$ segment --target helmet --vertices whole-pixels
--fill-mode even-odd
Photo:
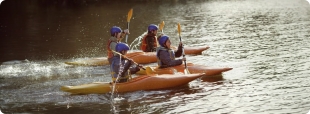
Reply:
[[[150,24],[148,27],[148,31],[151,31],[158,30],[158,26],[154,24]]]
[[[125,51],[129,50],[129,46],[127,44],[123,43],[118,43],[115,48],[117,52],[120,52],[125,50]]]
[[[165,46],[165,42],[169,39],[169,36],[165,35],[161,36],[158,40],[159,44],[164,47]]]
[[[113,26],[110,30],[111,36],[114,36],[115,33],[119,33],[122,32],[121,28],[116,26]]]

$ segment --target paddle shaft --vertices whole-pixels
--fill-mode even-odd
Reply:
[[[181,26],[179,22],[178,25],[178,30],[180,42],[182,43],[181,33]],[[183,43],[182,46],[182,54],[185,59],[185,55]],[[186,71],[187,69],[187,65],[185,60],[184,59],[185,69]]]
[[[183,43],[182,46],[182,54],[185,59],[185,55]],[[184,61],[185,67],[185,69],[187,69],[187,65],[186,61]],[[179,36],[180,42],[182,43],[182,39],[180,35]]]
[[[126,34],[125,43],[127,43],[128,39],[128,34]],[[127,28],[129,31],[129,23],[131,22],[127,22]]]
[[[125,56],[120,53],[113,50],[112,49],[113,52],[119,55],[128,60],[131,60],[129,58]],[[134,61],[133,62],[134,64],[139,65],[139,64]],[[145,70],[147,69],[142,66],[142,69]]]

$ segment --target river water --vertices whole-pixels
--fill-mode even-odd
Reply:
[[[310,84],[309,80],[310,68],[310,4],[304,0],[168,0],[164,1],[156,0],[149,0],[143,1],[139,0],[127,1],[116,0],[112,1],[79,0],[75,1],[63,0],[44,0],[11,1],[5,0],[0,7],[0,35],[1,39],[0,46],[1,57],[0,76],[0,110],[4,113],[128,113],[235,113],[241,114],[258,113],[289,113],[306,114],[310,109]],[[193,81],[187,86],[164,90],[148,91],[140,91],[114,95],[108,94],[73,95],[60,91],[59,88],[64,85],[77,85],[100,81],[110,81],[109,66],[86,67],[82,66],[72,66],[64,64],[65,61],[106,56],[106,43],[109,36],[109,27],[116,25],[126,29],[126,15],[130,8],[133,8],[133,17],[130,22],[130,33],[128,43],[131,43],[144,32],[149,24],[158,24],[162,21],[165,21],[164,33],[170,36],[174,45],[178,44],[177,23],[181,22],[183,42],[185,46],[211,46],[200,55],[186,57],[188,62],[213,67],[230,67],[234,69],[224,73],[217,78]]]

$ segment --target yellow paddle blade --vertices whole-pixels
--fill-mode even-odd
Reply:
[[[132,16],[133,13],[133,9],[130,9],[127,16],[127,22],[130,22],[130,20]]]
[[[184,69],[184,74],[191,74],[187,68]]]
[[[160,22],[159,29],[161,31],[162,31],[164,27],[165,24],[163,20],[161,24]]]
[[[154,75],[155,73],[151,67],[148,66],[144,68],[146,69],[146,74],[149,75]]]
[[[179,22],[178,24],[178,30],[179,36],[181,33],[181,26]]]
[[[156,73],[151,67],[147,66],[143,68],[146,68],[144,69],[140,69],[140,71],[136,72],[136,74],[141,75],[146,75],[150,76],[157,75]]]

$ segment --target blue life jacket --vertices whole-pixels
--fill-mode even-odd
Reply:
[[[157,47],[156,50],[156,54],[158,66],[161,68],[166,68],[164,67],[168,66],[163,63],[162,62],[160,59],[159,55],[160,53],[158,52],[163,51],[167,51],[168,52],[170,56],[168,57],[172,60],[175,60],[175,55],[174,50],[170,49],[160,46],[161,47]]]
[[[122,70],[124,70],[124,66],[126,62],[130,62],[127,60],[121,59],[121,57],[119,56],[114,56],[112,59],[112,64],[110,66],[112,81],[118,83],[125,82],[129,81],[129,80],[131,76],[130,70],[124,71]],[[124,75],[121,75],[121,72],[126,72],[122,74]]]

